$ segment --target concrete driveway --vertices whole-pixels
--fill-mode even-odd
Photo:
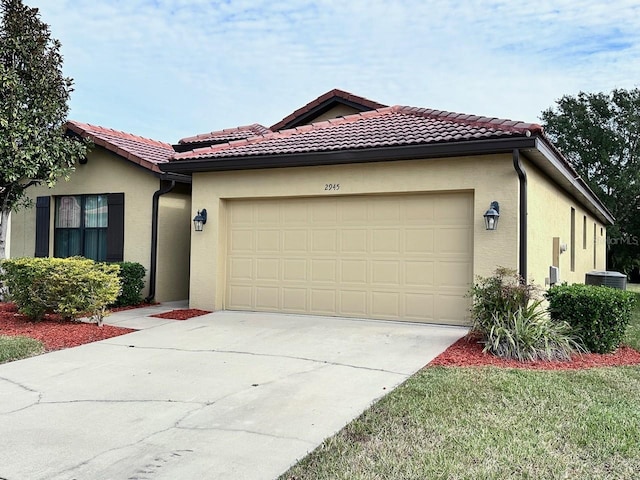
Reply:
[[[0,365],[0,480],[75,480],[273,479],[366,409],[373,402],[390,391],[466,333],[466,329],[368,320],[234,312],[218,312],[184,321],[170,321],[115,314],[110,322],[140,326],[143,330],[115,338],[7,364]]]

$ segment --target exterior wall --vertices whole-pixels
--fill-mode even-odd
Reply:
[[[160,197],[159,209],[158,254],[156,289],[156,301],[167,301],[186,300],[189,296],[189,266],[191,231],[192,227],[191,218],[191,199],[188,193],[171,192]]]
[[[342,104],[337,106],[318,116],[311,121],[306,123],[314,123],[336,118],[349,115],[354,114],[359,112],[359,110],[349,106]]]
[[[523,164],[527,173],[528,191],[528,277],[538,285],[545,286],[545,280],[549,275],[549,266],[553,265],[553,238],[558,237],[561,244],[567,244],[567,250],[559,255],[560,282],[585,283],[585,273],[594,270],[606,270],[606,227],[572,197],[562,190],[542,172],[530,162],[523,159]],[[575,208],[575,270],[571,270],[571,208]],[[585,215],[586,217],[586,249],[584,243],[583,230]],[[594,223],[596,235],[594,246]]]
[[[159,180],[149,172],[122,159],[101,148],[97,148],[89,154],[87,165],[78,164],[69,181],[59,180],[53,189],[43,186],[36,186],[29,188],[28,193],[33,200],[38,196],[93,194],[124,192],[125,214],[124,260],[141,263],[148,271],[145,280],[148,284],[148,272],[150,260],[152,195],[159,187]],[[35,251],[35,239],[36,207],[12,213],[11,257],[33,256]],[[50,246],[49,255],[53,255],[54,223],[55,208],[52,206],[50,213]],[[148,291],[146,286],[143,293],[145,297]]]
[[[497,265],[517,269],[518,249],[518,181],[510,155],[469,157],[294,168],[227,172],[194,173],[193,177],[192,218],[198,209],[207,208],[208,219],[203,231],[192,235],[190,295],[190,307],[217,311],[224,308],[224,298],[226,245],[225,224],[226,218],[225,199],[377,194],[459,191],[471,191],[474,195],[474,275],[490,275]],[[485,231],[483,215],[494,199],[501,205],[499,229],[495,231]],[[325,190],[327,184],[339,185],[339,190]]]

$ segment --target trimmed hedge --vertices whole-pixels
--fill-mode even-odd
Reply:
[[[134,262],[119,262],[114,264],[119,265],[119,276],[121,284],[121,291],[117,299],[112,305],[118,307],[136,305],[140,304],[142,300],[141,292],[144,287],[144,278],[146,270],[140,263]]]
[[[546,294],[549,304],[549,313],[553,319],[567,321],[572,327],[586,348],[592,353],[608,353],[614,351],[619,345],[630,321],[636,297],[633,293],[608,287],[578,284],[568,285],[564,284],[551,287]]]
[[[73,319],[89,313],[100,326],[107,306],[115,301],[120,291],[120,282],[118,277],[119,265],[99,263],[81,257],[61,258],[25,258],[5,260],[1,263],[2,272],[0,278],[8,290],[10,300],[16,303],[20,312],[36,321],[40,320],[48,313],[56,313],[67,319]]]

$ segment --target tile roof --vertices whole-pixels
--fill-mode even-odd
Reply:
[[[223,158],[264,155],[275,155],[361,149],[411,145],[469,141],[507,137],[529,136],[533,133],[542,133],[542,127],[536,124],[429,109],[401,106],[393,106],[346,116],[286,130],[270,133],[176,154],[175,159]]]
[[[170,144],[103,127],[97,126],[75,121],[68,121],[66,125],[68,129],[85,138],[89,139],[95,144],[101,146],[110,151],[130,161],[155,172],[161,172],[157,165],[168,162],[172,157],[175,152]]]
[[[178,144],[203,143],[220,143],[243,139],[258,135],[269,133],[273,131],[259,124],[255,123],[254,124],[205,133],[183,138],[179,140]]]
[[[355,106],[360,107],[362,111],[380,109],[388,106],[351,93],[338,89],[333,89],[298,109],[280,121],[270,127],[271,131],[277,131],[285,128],[288,124],[293,123],[298,119],[324,104],[329,104],[333,101],[336,103],[348,103]]]

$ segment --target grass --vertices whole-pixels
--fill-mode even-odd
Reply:
[[[301,480],[446,479],[634,479],[640,468],[640,367],[594,369],[581,371],[529,371],[491,368],[454,368],[432,367],[418,373],[321,446],[280,478]]]
[[[44,352],[44,346],[40,341],[24,336],[0,336],[0,363],[8,362],[25,358],[40,354]]]
[[[433,367],[421,371],[376,404],[280,477],[280,480],[333,480],[504,479],[635,479],[640,468],[640,367],[599,368],[580,371],[534,371],[491,368],[451,368]],[[638,299],[624,342],[640,351],[640,285],[630,285]]]

